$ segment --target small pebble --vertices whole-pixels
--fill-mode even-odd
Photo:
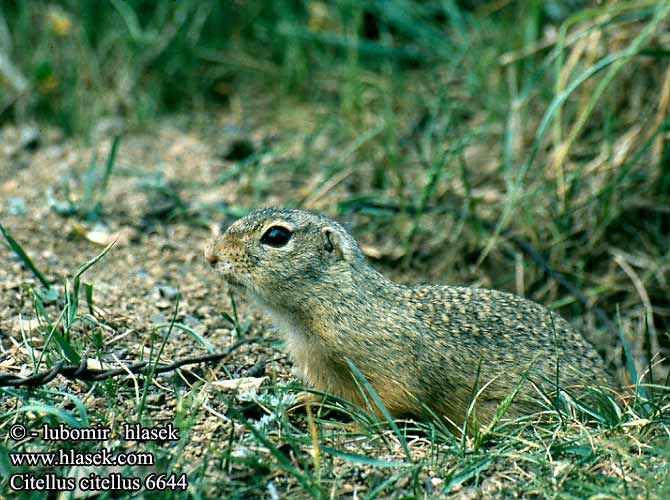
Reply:
[[[19,197],[10,197],[6,200],[7,212],[11,215],[25,215],[27,212],[26,205],[24,199]]]
[[[165,299],[171,300],[176,298],[179,292],[177,288],[173,286],[169,285],[158,285],[158,290],[159,296]]]
[[[41,135],[40,131],[37,127],[31,126],[25,126],[21,128],[18,143],[19,149],[27,151],[32,152],[36,151],[39,147],[41,142]]]

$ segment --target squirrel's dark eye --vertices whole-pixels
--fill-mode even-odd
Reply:
[[[292,235],[291,231],[281,226],[272,226],[264,233],[260,240],[264,244],[275,247],[280,247],[286,245],[290,239]]]

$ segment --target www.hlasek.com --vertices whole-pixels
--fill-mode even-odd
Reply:
[[[130,476],[115,472],[104,475],[92,472],[83,477],[76,478],[63,476],[53,472],[40,473],[24,472],[17,472],[9,476],[8,483],[10,488],[15,491],[102,491],[123,490],[127,491],[152,490],[184,490],[189,486],[186,474],[162,474],[153,472],[140,477]],[[127,466],[155,466],[155,456],[148,452],[112,452],[104,447],[97,451],[84,451],[65,446],[54,451],[44,452],[9,452],[10,464],[14,467],[48,467],[77,466],[102,467]],[[9,430],[9,437],[16,441],[22,441],[27,437],[40,438],[46,442],[67,442],[71,445],[81,442],[105,442],[111,438],[111,429],[99,425],[83,428],[68,427],[62,423],[54,427],[45,424],[38,428],[30,431],[22,424],[13,424]],[[116,437],[126,441],[144,442],[153,441],[158,442],[177,441],[179,437],[178,430],[171,423],[158,427],[144,427],[139,424],[124,423],[121,428],[121,435]]]

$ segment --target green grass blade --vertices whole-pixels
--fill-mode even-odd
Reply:
[[[44,275],[36,267],[21,246],[0,223],[0,231],[4,236],[10,247],[23,263],[33,274],[47,289],[51,289],[51,284]]]
[[[477,476],[489,467],[493,461],[491,458],[484,458],[473,465],[468,467],[463,471],[457,474],[452,475],[443,488],[441,493],[446,494],[453,488],[464,483]]]
[[[103,258],[111,249],[116,244],[116,239],[110,243],[96,256],[81,266],[74,277],[71,298],[71,303],[68,305],[72,308],[70,312],[71,319],[74,319],[74,315],[76,315],[78,308],[80,284],[81,278],[84,273]]]
[[[378,394],[362,373],[353,363],[350,359],[345,358],[348,365],[354,375],[364,387],[398,438],[408,461],[413,464],[413,460],[405,437],[400,430],[382,401]]]
[[[58,407],[37,403],[34,404],[29,404],[8,412],[0,416],[0,422],[13,415],[24,413],[35,413],[45,415],[52,415],[70,427],[77,428],[85,427],[89,421],[82,421],[71,413]]]
[[[99,185],[99,195],[102,196],[106,193],[111,175],[114,167],[118,149],[120,141],[120,135],[116,135],[113,140],[108,157],[105,164],[101,181]]]
[[[410,467],[415,465],[404,461],[394,460],[386,460],[339,450],[331,447],[321,445],[319,448],[324,452],[336,457],[341,458],[349,462],[357,464],[388,468],[395,467]]]
[[[206,348],[210,353],[214,353],[216,350],[214,346],[209,342],[200,334],[188,326],[181,323],[164,323],[153,326],[157,329],[162,328],[169,328],[171,327],[185,332],[192,336],[196,340]]]

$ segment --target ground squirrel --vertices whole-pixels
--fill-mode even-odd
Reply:
[[[498,404],[518,386],[524,372],[532,367],[507,415],[516,415],[536,410],[539,397],[536,385],[552,386],[558,376],[561,387],[574,385],[613,386],[600,356],[568,322],[540,305],[510,293],[466,287],[425,285],[408,287],[391,282],[368,264],[355,240],[340,224],[326,217],[299,210],[268,208],[255,210],[230,226],[223,234],[209,243],[204,257],[233,289],[244,291],[266,309],[285,338],[288,351],[306,384],[360,404],[362,396],[346,360],[350,360],[368,380],[393,416],[426,416],[426,409],[458,426],[463,422],[476,385],[476,414],[480,422],[493,416]]]

